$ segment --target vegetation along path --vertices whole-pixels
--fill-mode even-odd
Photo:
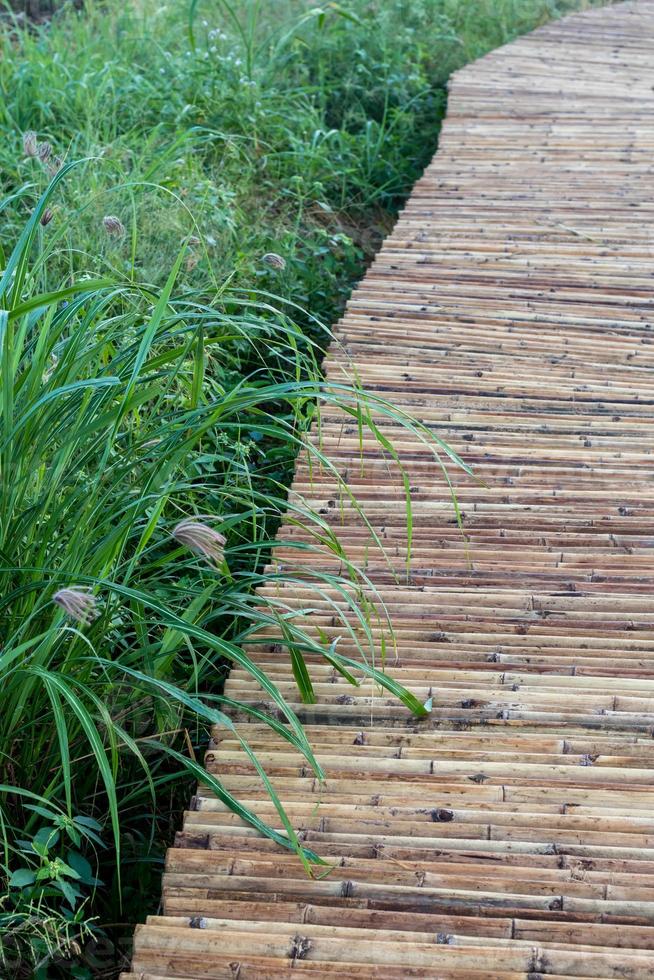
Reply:
[[[334,382],[356,370],[363,385],[420,418],[464,457],[484,485],[464,476],[456,485],[465,537],[457,526],[441,471],[429,446],[387,422],[385,433],[398,442],[413,490],[413,545],[408,582],[404,492],[377,443],[364,442],[362,467],[357,426],[331,414],[319,434],[385,545],[388,561],[366,557],[372,532],[349,499],[338,499],[329,477],[299,462],[293,491],[321,509],[354,562],[368,567],[371,603],[386,604],[396,639],[387,646],[387,670],[432,707],[419,721],[380,688],[354,687],[317,657],[311,666],[318,704],[296,706],[327,776],[322,785],[290,746],[252,718],[236,719],[265,766],[302,841],[332,865],[309,876],[296,855],[259,836],[201,786],[167,862],[162,913],[137,929],[133,970],[145,978],[230,978],[343,975],[350,977],[654,977],[654,612],[652,604],[654,373],[653,293],[654,3],[644,0],[571,16],[498,50],[454,75],[440,149],[371,269],[351,299],[326,363]],[[277,820],[272,801],[232,735],[221,727],[206,762],[230,790],[269,820]],[[273,585],[283,606],[313,620],[317,638],[335,640],[328,587],[321,603],[288,584]],[[261,644],[256,655],[293,703],[298,701],[286,654]],[[302,533],[288,523],[275,559],[318,562],[316,552],[297,550]],[[262,697],[252,678],[235,668],[226,694],[258,705]],[[355,651],[353,637],[342,636],[338,652]],[[325,548],[324,569],[340,560]]]

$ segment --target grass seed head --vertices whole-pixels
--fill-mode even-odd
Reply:
[[[119,218],[114,215],[108,215],[103,217],[103,225],[107,234],[113,237],[122,237],[125,235],[126,231],[125,227]]]
[[[48,159],[45,164],[48,173],[50,177],[54,177],[63,165],[64,161],[62,157],[57,155]]]
[[[209,525],[195,518],[186,518],[176,525],[173,531],[173,538],[186,547],[193,551],[202,555],[212,562],[219,563],[223,560],[224,555],[225,537]]]
[[[284,270],[286,267],[286,261],[283,257],[276,253],[271,252],[263,255],[261,261],[271,268],[278,270]]]
[[[53,601],[69,616],[79,622],[87,625],[93,622],[99,614],[97,599],[92,595],[80,588],[65,588],[57,591],[53,597]]]
[[[43,142],[39,142],[36,147],[36,155],[41,162],[41,163],[46,164],[51,158],[53,150],[52,146],[49,142],[45,141]]]
[[[38,154],[38,140],[36,132],[30,130],[23,134],[23,149],[25,157],[36,157]]]

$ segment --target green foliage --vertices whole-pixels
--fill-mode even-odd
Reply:
[[[348,414],[394,455],[374,420],[390,416],[454,466],[461,462],[416,423],[355,388],[323,383],[320,355],[346,295],[435,146],[450,70],[544,19],[580,5],[572,0],[360,0],[316,6],[296,0],[172,4],[108,1],[79,10],[71,3],[48,25],[26,27],[6,16],[0,62],[0,175],[3,227],[0,251],[0,811],[3,953],[17,975],[89,977],[108,969],[80,951],[100,942],[110,922],[131,921],[156,899],[162,851],[191,780],[201,777],[245,820],[297,852],[308,868],[318,857],[302,850],[267,777],[247,743],[242,746],[277,805],[278,824],[266,827],[196,762],[211,724],[231,726],[221,683],[232,662],[251,672],[277,710],[256,715],[320,771],[301,726],[275,686],[247,655],[262,628],[274,627],[290,659],[302,700],[314,698],[306,654],[320,654],[352,683],[370,675],[419,715],[428,709],[379,671],[370,625],[384,618],[383,604],[364,601],[365,572],[352,566],[325,521],[304,502],[287,502],[286,492],[297,452],[322,405]],[[334,645],[317,643],[271,599],[255,598],[279,521],[290,510],[291,519],[311,528],[316,541],[339,555],[343,576],[320,575],[289,563],[282,574],[324,599],[336,591],[343,632],[358,644],[359,659],[341,657]],[[173,532],[183,518],[196,515],[226,541],[220,562],[190,552]],[[59,593],[70,588],[90,615],[81,623]],[[23,138],[31,130],[52,147],[24,153]],[[333,470],[318,446],[307,446],[317,465]]]
[[[279,293],[329,323],[399,205],[433,151],[445,102],[444,83],[452,70],[517,33],[580,4],[575,0],[358,0],[318,5],[300,0],[176,3],[89,2],[83,13],[66,8],[50,27],[20,32],[18,46],[7,39],[0,65],[0,123],[4,138],[0,156],[0,180],[6,191],[26,190],[3,214],[8,240],[22,227],[24,213],[48,178],[39,162],[22,156],[21,135],[30,129],[52,144],[54,156],[94,161],[68,185],[46,234],[56,260],[48,265],[52,274],[113,272],[160,285],[188,233],[200,240],[185,261],[180,283],[219,293],[225,283]],[[109,238],[102,228],[102,217],[117,214],[128,230],[124,239]],[[283,273],[263,267],[260,256],[271,251],[282,254],[288,263]]]

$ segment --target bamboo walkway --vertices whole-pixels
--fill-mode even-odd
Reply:
[[[454,75],[440,148],[368,274],[352,297],[327,361],[330,378],[341,379],[351,357],[364,385],[419,417],[471,462],[487,490],[465,477],[457,480],[471,565],[440,472],[424,446],[388,422],[384,433],[399,444],[413,483],[415,548],[410,585],[401,585],[370,547],[370,535],[351,505],[335,501],[333,487],[299,462],[294,488],[322,510],[354,559],[364,564],[390,610],[400,649],[392,674],[434,706],[429,719],[417,721],[394,699],[350,686],[324,663],[311,666],[320,704],[298,705],[285,656],[272,646],[259,656],[303,718],[329,778],[322,788],[283,741],[252,721],[242,724],[306,842],[337,866],[325,879],[309,880],[296,857],[255,835],[201,786],[167,862],[162,913],[137,929],[133,971],[147,980],[162,978],[410,977],[510,980],[565,977],[654,978],[654,225],[654,2],[647,0],[570,16],[499,50]],[[328,410],[322,441],[360,498],[402,576],[407,550],[402,486],[379,450],[368,440],[362,476],[356,429]],[[229,788],[273,822],[275,811],[232,737],[222,729],[206,761]],[[261,704],[262,694],[240,669],[228,681],[229,695]],[[314,622],[330,637],[338,634],[329,603],[312,601]],[[290,588],[280,590],[289,608],[304,609],[308,596]],[[303,553],[281,548],[277,560],[300,560]],[[290,524],[283,537],[304,540]],[[339,651],[355,650],[345,637]]]

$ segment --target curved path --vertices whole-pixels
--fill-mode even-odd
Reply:
[[[576,15],[540,29],[457,73],[451,82],[449,110],[438,152],[368,274],[353,295],[328,359],[329,376],[338,380],[352,357],[364,385],[413,412],[462,453],[488,487],[457,478],[469,553],[455,525],[440,471],[423,445],[387,424],[414,482],[415,544],[410,584],[402,584],[369,549],[369,533],[353,509],[300,463],[294,489],[322,508],[354,559],[363,562],[390,610],[399,645],[393,674],[434,705],[429,719],[415,723],[397,702],[345,684],[325,663],[312,666],[320,705],[299,709],[329,776],[322,790],[287,746],[253,723],[242,724],[307,842],[337,865],[323,880],[308,880],[297,859],[243,826],[202,788],[168,857],[163,914],[137,930],[133,971],[151,978],[281,978],[301,975],[394,978],[654,977],[654,288],[654,2],[647,0]],[[361,475],[357,431],[327,411],[322,442],[352,484],[402,576],[406,546],[402,486],[371,443]],[[233,741],[223,731],[207,762],[229,787],[273,821],[275,812]],[[259,657],[295,701],[286,657],[270,646]],[[237,669],[227,684],[233,697],[260,702],[260,691]],[[328,604],[312,602],[316,626],[337,635]],[[307,595],[279,586],[288,608],[303,608]],[[301,540],[300,531],[287,526],[284,537]]]

